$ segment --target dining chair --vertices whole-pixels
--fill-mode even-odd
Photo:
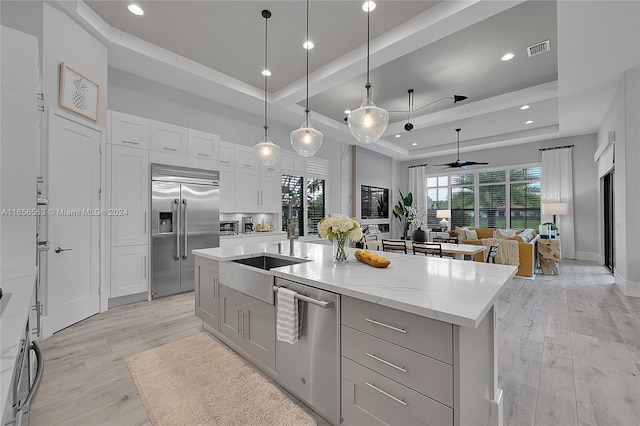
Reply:
[[[364,246],[366,246],[363,248],[367,248],[366,243],[367,242],[374,241],[378,241],[378,235],[374,234],[370,235],[364,235],[364,242],[365,242]],[[375,250],[379,250],[379,246],[375,248],[377,249]]]
[[[458,238],[456,237],[450,237],[450,238],[435,236],[437,237],[433,237],[433,242],[436,243],[449,243],[458,244]]]
[[[382,243],[383,251],[387,252],[394,251],[401,251],[407,254],[407,249],[406,240],[398,240],[386,239],[382,239]]]
[[[435,256],[442,257],[442,247],[440,243],[423,243],[413,242],[412,245],[413,250],[413,254],[422,253],[426,255],[430,255]]]
[[[491,262],[495,264],[496,263],[495,260],[498,250],[499,244],[495,244],[495,245],[490,246],[486,261],[486,263],[491,263]]]

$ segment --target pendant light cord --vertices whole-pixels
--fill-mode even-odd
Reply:
[[[306,54],[306,101],[305,114],[309,114],[309,52],[310,48],[309,43],[310,42],[309,37],[309,0],[307,0],[306,17],[306,41],[307,45]]]
[[[265,104],[264,113],[265,118],[264,127],[265,134],[264,138],[266,142],[268,139],[267,102],[267,86],[268,72],[266,72],[268,69],[267,63],[268,40],[268,20],[269,16],[265,16],[265,65],[264,70],[265,68],[264,83],[264,100]]]
[[[371,84],[369,78],[370,58],[369,60],[370,54],[370,14],[371,10],[367,11],[367,81],[366,85],[370,86]]]

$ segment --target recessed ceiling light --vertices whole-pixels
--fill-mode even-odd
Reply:
[[[310,40],[308,40],[303,43],[303,47],[308,50],[313,49],[314,47],[314,43]]]
[[[512,53],[506,53],[506,54],[502,56],[501,60],[503,61],[507,61],[512,59],[515,55]]]
[[[128,10],[132,13],[139,16],[144,14],[144,12],[142,8],[139,5],[135,4],[132,4],[128,5]]]
[[[524,123],[526,124],[532,124],[533,122],[533,120],[529,120]]]
[[[262,75],[266,76],[268,77],[272,75],[271,71],[270,71],[267,69],[266,69],[262,71]]]
[[[412,146],[417,146],[418,144],[414,142],[413,144],[412,142]]]
[[[402,136],[400,134],[396,134],[395,136],[396,138],[400,138]]]
[[[344,110],[345,115],[346,114],[348,114],[352,111],[348,109]]]
[[[520,107],[521,110],[525,110],[530,108],[530,106],[528,105],[524,105]]]
[[[373,1],[365,1],[362,6],[363,11],[368,12],[369,12],[373,11],[376,7],[376,3]]]

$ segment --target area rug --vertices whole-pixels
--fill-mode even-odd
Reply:
[[[310,411],[299,403],[245,360],[208,334],[202,333],[134,355],[125,359],[152,424],[156,426],[186,425],[315,425],[316,421]]]

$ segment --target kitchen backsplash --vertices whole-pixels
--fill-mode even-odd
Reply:
[[[274,231],[280,231],[280,222],[275,214],[263,213],[254,213],[250,214],[240,213],[220,213],[220,221],[237,221],[242,225],[242,217],[249,216],[253,218],[253,223],[256,228],[253,228],[256,230],[265,226],[270,225]],[[256,227],[259,223],[262,227]],[[242,232],[242,229],[239,230]]]

